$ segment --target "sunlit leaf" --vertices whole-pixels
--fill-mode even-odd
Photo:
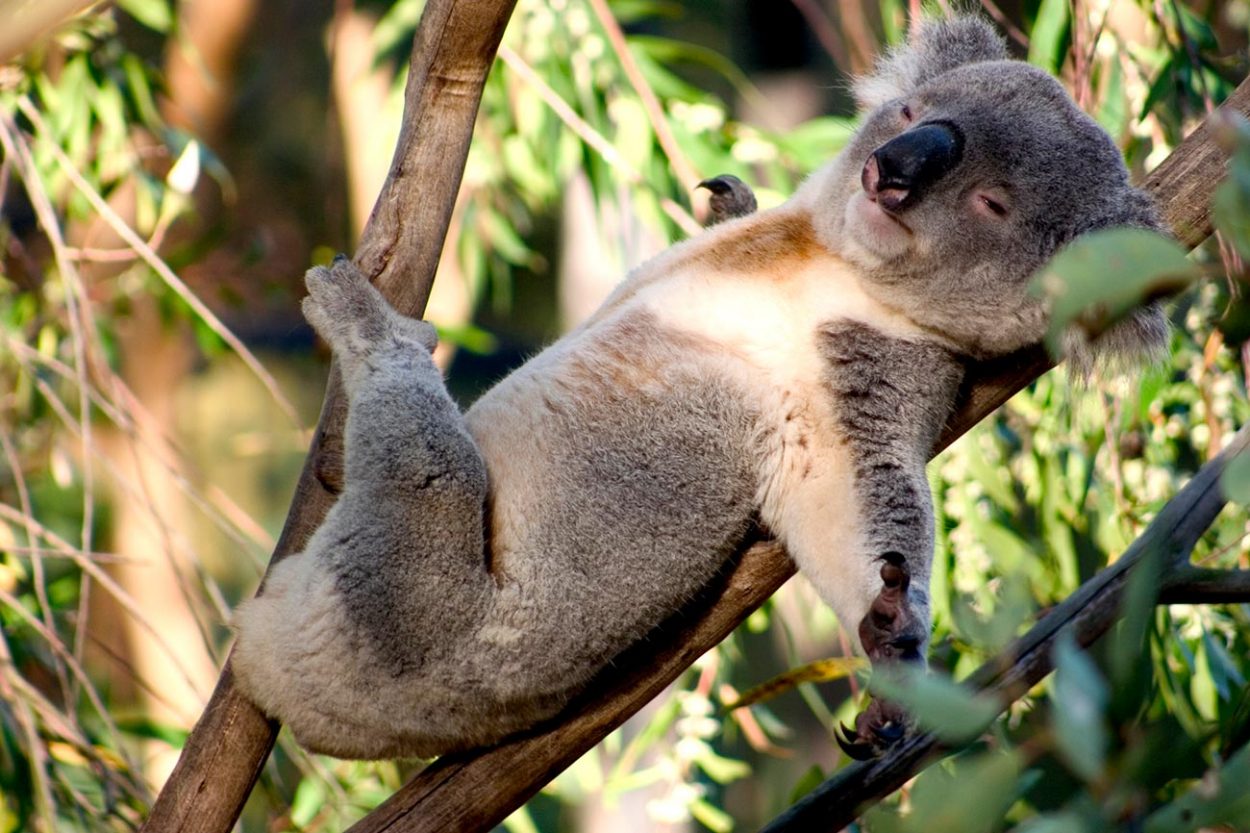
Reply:
[[[867,667],[867,661],[859,657],[836,657],[815,661],[790,670],[744,692],[737,700],[724,704],[724,710],[729,711],[769,700],[803,683],[814,682],[826,682],[846,677],[858,670]]]
[[[296,789],[292,803],[290,813],[292,823],[298,827],[305,827],[311,823],[326,801],[325,787],[320,779],[310,777],[302,780]]]
[[[167,33],[173,25],[173,14],[167,0],[118,0],[117,5],[138,21],[149,28],[161,33]]]
[[[1028,56],[1029,62],[1057,75],[1062,59],[1069,18],[1067,0],[1041,0],[1030,36]]]
[[[690,804],[689,809],[692,816],[703,825],[715,833],[729,833],[734,827],[734,822],[732,816],[704,799],[698,799]]]

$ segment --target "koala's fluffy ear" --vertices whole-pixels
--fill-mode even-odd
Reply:
[[[964,64],[1009,58],[1005,43],[990,24],[976,17],[961,17],[950,20],[929,20],[922,23],[908,45],[897,48],[878,60],[873,73],[855,80],[854,96],[862,109],[873,109],[893,99],[906,95],[920,85],[942,73]]]

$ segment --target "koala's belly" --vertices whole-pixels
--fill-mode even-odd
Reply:
[[[486,460],[491,486],[489,529],[491,568],[502,585],[515,587],[518,603],[508,611],[507,628],[579,653],[588,665],[601,663],[675,611],[714,576],[750,529],[755,512],[758,411],[705,346],[661,332],[643,317],[632,316],[557,344],[486,394],[468,413],[468,424]]]

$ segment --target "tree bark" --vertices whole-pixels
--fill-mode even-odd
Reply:
[[[516,0],[428,0],[415,37],[405,95],[404,125],[386,182],[364,232],[356,260],[394,306],[404,314],[419,317],[424,309],[463,171],[483,86]],[[266,718],[236,689],[228,660],[208,705],[188,739],[178,763],[154,805],[143,830],[152,833],[225,833],[233,826],[274,743],[279,726]],[[341,475],[345,406],[336,369],[332,369],[319,423],[273,561],[300,550],[333,503]]]

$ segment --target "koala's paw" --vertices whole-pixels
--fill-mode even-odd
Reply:
[[[868,760],[878,756],[901,739],[906,733],[910,724],[908,715],[898,706],[887,701],[875,699],[856,717],[854,729],[841,724],[835,732],[835,737],[839,745],[848,756],[857,760]]]
[[[305,281],[309,294],[303,303],[303,311],[308,321],[342,359],[361,357],[394,347],[397,341],[416,343],[431,352],[437,344],[437,334],[434,327],[426,322],[407,318],[394,311],[347,256],[339,254],[329,267],[314,267],[306,272]]]
[[[928,638],[928,618],[919,615],[909,602],[908,594],[911,578],[905,559],[897,553],[886,553],[881,571],[882,588],[874,599],[868,612],[859,624],[858,633],[865,652],[874,664],[896,662],[923,662],[922,650]]]
[[[923,650],[928,638],[928,619],[914,609],[907,599],[911,578],[905,559],[899,553],[886,553],[881,571],[882,587],[859,626],[858,631],[863,649],[875,666],[903,663],[924,663]],[[895,704],[876,699],[856,719],[854,730],[843,725],[837,737],[839,744],[849,756],[862,760],[876,756],[903,737],[910,723],[906,713]]]

